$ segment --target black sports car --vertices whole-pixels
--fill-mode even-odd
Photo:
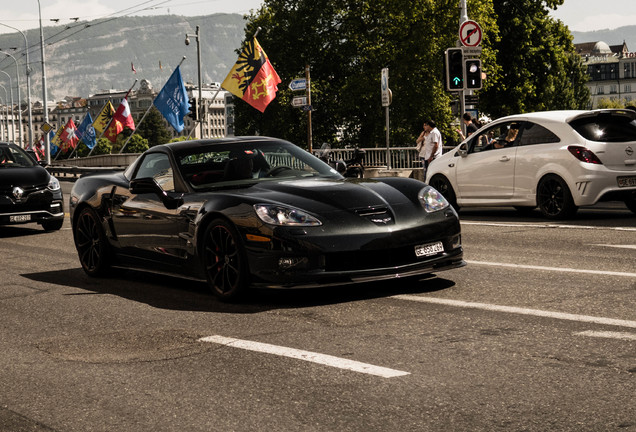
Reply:
[[[10,225],[36,222],[46,230],[58,230],[62,227],[64,219],[63,200],[60,184],[56,178],[50,175],[46,169],[41,166],[26,152],[15,144],[9,143],[0,143],[0,225]]]
[[[186,141],[151,147],[123,172],[84,176],[75,183],[70,196],[70,210],[75,243],[83,269],[90,275],[104,275],[111,266],[148,270],[205,280],[221,299],[230,299],[240,295],[249,286],[280,287],[317,287],[424,274],[464,266],[458,217],[454,210],[436,190],[417,180],[404,178],[346,179],[324,162],[289,142],[265,137],[243,137],[217,140]]]

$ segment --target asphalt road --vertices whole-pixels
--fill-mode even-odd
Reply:
[[[44,233],[39,226],[0,227],[0,258],[3,267],[0,294],[0,431],[463,431],[636,431],[636,217],[620,205],[604,205],[582,210],[573,221],[550,223],[537,216],[521,217],[512,210],[473,210],[460,212],[467,266],[419,280],[402,280],[320,290],[258,291],[244,304],[222,304],[210,295],[203,284],[133,272],[115,272],[107,279],[91,279],[80,270],[68,221],[59,232]]]

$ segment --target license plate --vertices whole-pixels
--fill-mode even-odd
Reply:
[[[625,177],[617,177],[617,182],[619,187],[631,187],[636,186],[636,176],[627,176]]]
[[[439,253],[444,252],[443,242],[437,242],[435,243],[427,244],[423,245],[419,245],[415,247],[415,253],[417,257],[428,256],[434,255]]]
[[[30,221],[31,219],[31,215],[27,214],[28,215],[13,215],[9,217],[10,222],[23,222]]]

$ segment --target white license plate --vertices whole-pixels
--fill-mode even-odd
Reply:
[[[31,215],[13,215],[9,217],[10,222],[26,222],[31,220]]]
[[[636,186],[636,176],[627,176],[625,177],[617,177],[617,182],[619,187],[631,187]]]
[[[443,242],[437,242],[435,243],[427,244],[423,245],[419,245],[415,247],[415,253],[417,257],[428,256],[434,255],[439,253],[444,252]]]

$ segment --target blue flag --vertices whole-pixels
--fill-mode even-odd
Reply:
[[[92,150],[96,143],[96,134],[95,130],[93,126],[93,120],[89,111],[86,115],[80,125],[77,129],[75,133],[78,138],[83,141],[88,148]]]
[[[50,153],[51,156],[53,156],[58,152],[59,148],[54,142],[54,140],[56,133],[55,131],[51,130],[49,133]]]
[[[171,76],[155,99],[153,103],[168,122],[177,132],[181,132],[184,128],[184,117],[189,111],[189,99],[182,78],[180,70],[180,65],[174,71]]]

